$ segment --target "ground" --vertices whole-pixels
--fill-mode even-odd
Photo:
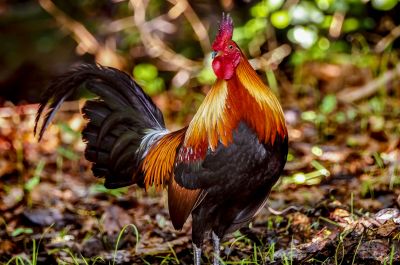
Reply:
[[[158,193],[154,190],[144,191],[135,186],[109,191],[91,174],[90,165],[82,156],[84,147],[78,131],[85,125],[78,111],[78,101],[65,105],[55,123],[45,135],[44,139],[38,143],[32,132],[37,105],[0,108],[0,195],[0,263],[9,264],[192,264],[192,253],[190,235],[190,219],[181,231],[175,231],[169,219],[165,192]],[[399,121],[393,113],[382,114],[386,122],[382,125],[385,130],[374,130],[375,121],[368,118],[364,126],[362,114],[356,119],[337,122],[328,113],[322,123],[309,122],[309,113],[301,113],[294,108],[285,107],[285,115],[289,129],[290,151],[284,175],[274,188],[267,205],[249,226],[228,236],[222,246],[222,259],[225,264],[394,264],[400,263],[400,181],[399,177],[400,139],[389,129]],[[206,242],[203,261],[208,264],[212,257],[211,242]],[[349,116],[349,110],[339,106],[340,111]]]

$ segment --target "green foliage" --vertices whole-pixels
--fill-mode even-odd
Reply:
[[[157,67],[151,64],[147,64],[143,63],[144,64],[140,64],[136,65],[133,71],[133,75],[138,81],[147,82],[154,80],[158,75],[158,72]]]
[[[254,17],[263,18],[267,17],[270,13],[275,11],[281,8],[284,2],[283,0],[263,0],[253,6],[250,10],[250,14]]]
[[[208,62],[204,67],[199,73],[197,76],[197,80],[202,84],[205,84],[210,85],[214,83],[216,79],[216,77],[211,67],[211,62]]]
[[[158,71],[157,67],[151,64],[146,63],[142,63],[135,66],[133,70],[133,75],[137,82],[141,84],[143,87],[146,93],[152,96],[160,93],[165,89],[165,85],[164,80],[160,77],[158,75]]]
[[[387,11],[392,9],[397,5],[398,1],[399,0],[371,0],[372,5],[375,9],[383,11]]]
[[[90,193],[102,193],[107,194],[111,196],[117,197],[121,197],[123,195],[127,193],[128,189],[127,187],[120,188],[114,189],[108,189],[104,187],[104,184],[100,183],[95,183],[97,184],[93,184],[90,188]]]
[[[11,235],[12,237],[16,237],[22,234],[32,234],[33,232],[34,231],[30,228],[19,227],[17,228],[16,229],[12,231]]]
[[[49,226],[44,232],[41,236],[38,242],[34,239],[32,239],[32,254],[30,259],[24,255],[19,255],[15,256],[9,260],[6,264],[6,265],[11,264],[13,264],[13,262],[18,265],[19,264],[26,265],[24,264],[31,265],[37,265],[38,263],[39,247],[43,238],[49,231],[49,229],[53,226]],[[13,236],[17,236],[24,233],[29,234],[33,233],[32,229],[28,228],[18,228],[13,232]]]
[[[325,114],[329,114],[333,112],[336,108],[337,104],[336,96],[331,94],[324,97],[322,102],[320,106],[320,109],[321,113]]]
[[[283,29],[287,27],[290,23],[291,18],[290,17],[288,11],[284,10],[274,12],[271,16],[271,22],[273,26],[279,29]]]
[[[77,154],[71,149],[70,148],[58,147],[57,149],[57,153],[61,156],[69,160],[74,161],[78,160],[81,157]]]
[[[250,10],[250,14],[252,18],[240,28],[238,28],[238,39],[242,40],[254,38],[258,32],[265,31],[268,24],[262,20],[266,20],[278,31],[285,33],[287,37],[292,44],[297,45],[304,49],[313,49],[313,53],[323,53],[329,56],[329,38],[328,31],[332,30],[337,22],[337,14],[343,14],[343,22],[337,30],[339,35],[334,37],[340,37],[333,42],[340,42],[345,35],[354,32],[372,29],[377,23],[373,17],[369,17],[367,12],[368,6],[363,1],[357,0],[341,0],[337,1],[329,0],[321,0],[309,1],[303,0],[294,5],[289,5],[280,0],[266,0],[256,3]],[[393,9],[397,5],[398,0],[372,0],[372,7],[377,10],[385,11]],[[292,57],[296,55],[297,49]]]
[[[118,236],[115,246],[114,253],[113,262],[112,264],[114,265],[116,261],[117,249],[118,251],[119,244],[123,234],[125,233],[128,228],[131,228],[134,232],[136,240],[135,250],[137,251],[137,246],[139,242],[139,232],[137,228],[134,224],[127,224],[129,225],[125,225],[121,230]]]
[[[42,158],[37,165],[32,178],[31,178],[25,183],[24,188],[25,190],[29,192],[33,190],[33,188],[37,186],[40,182],[41,175],[43,171],[45,164],[45,162]]]

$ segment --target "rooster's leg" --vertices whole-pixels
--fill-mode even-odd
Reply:
[[[214,254],[213,265],[219,265],[220,255],[220,238],[213,232],[212,231],[213,246]]]
[[[196,244],[193,244],[194,261],[194,265],[200,265],[201,257],[201,251],[202,253],[201,247],[197,247]]]

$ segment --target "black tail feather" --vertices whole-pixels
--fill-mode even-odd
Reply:
[[[126,146],[130,146],[136,142],[140,141],[141,136],[140,135],[130,131],[125,133],[124,133],[114,142],[114,146],[111,151],[110,155],[111,161],[112,164],[116,163],[116,161],[121,155],[124,151],[126,147]]]
[[[142,122],[139,116],[132,116],[132,113],[124,111],[119,111],[111,113],[107,118],[106,117],[103,121],[98,134],[97,142],[97,146],[99,146],[104,136],[113,128],[114,128],[120,124],[124,124],[124,126],[132,126],[145,128],[146,125],[141,123]]]
[[[97,147],[96,142],[97,142],[98,128],[90,124],[88,124],[82,133],[83,138],[87,144],[86,148],[93,149],[91,150],[97,151],[95,150],[104,151],[111,150],[114,148],[114,144],[117,139],[115,136],[109,135],[103,138],[101,145]]]
[[[127,106],[130,104],[122,95],[118,93],[118,91],[113,90],[109,85],[102,83],[104,82],[99,81],[95,80],[97,81],[93,81],[87,82],[86,87],[92,92],[101,98],[107,98],[108,100],[106,103],[109,108],[113,110],[116,110],[121,108],[121,106]]]
[[[93,162],[92,171],[96,177],[105,177],[105,187],[110,188],[116,188],[136,183],[142,186],[143,175],[138,169],[143,155],[139,152],[141,141],[148,129],[161,130],[165,129],[162,113],[152,101],[150,97],[146,95],[140,87],[129,75],[111,67],[104,67],[97,65],[82,65],[54,80],[43,95],[36,118],[34,132],[41,139],[46,129],[54,118],[55,114],[62,104],[66,100],[72,95],[84,84],[88,90],[100,97],[99,98],[87,101],[82,109],[83,115],[89,122],[82,133],[83,138],[87,145],[85,152],[85,156],[88,160]],[[44,115],[42,126],[38,126],[40,118]]]
[[[106,106],[106,105],[103,101],[97,100],[91,100],[86,102],[82,109],[82,113],[84,118],[88,120],[91,120],[91,124],[94,126],[99,127],[101,126],[101,122],[109,115],[113,112]]]

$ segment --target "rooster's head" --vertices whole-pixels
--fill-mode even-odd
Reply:
[[[241,52],[237,44],[232,40],[233,30],[233,23],[232,18],[228,15],[223,15],[222,21],[221,21],[218,33],[212,45],[213,52],[213,56],[212,67],[217,78],[227,80],[231,79],[241,59]]]

